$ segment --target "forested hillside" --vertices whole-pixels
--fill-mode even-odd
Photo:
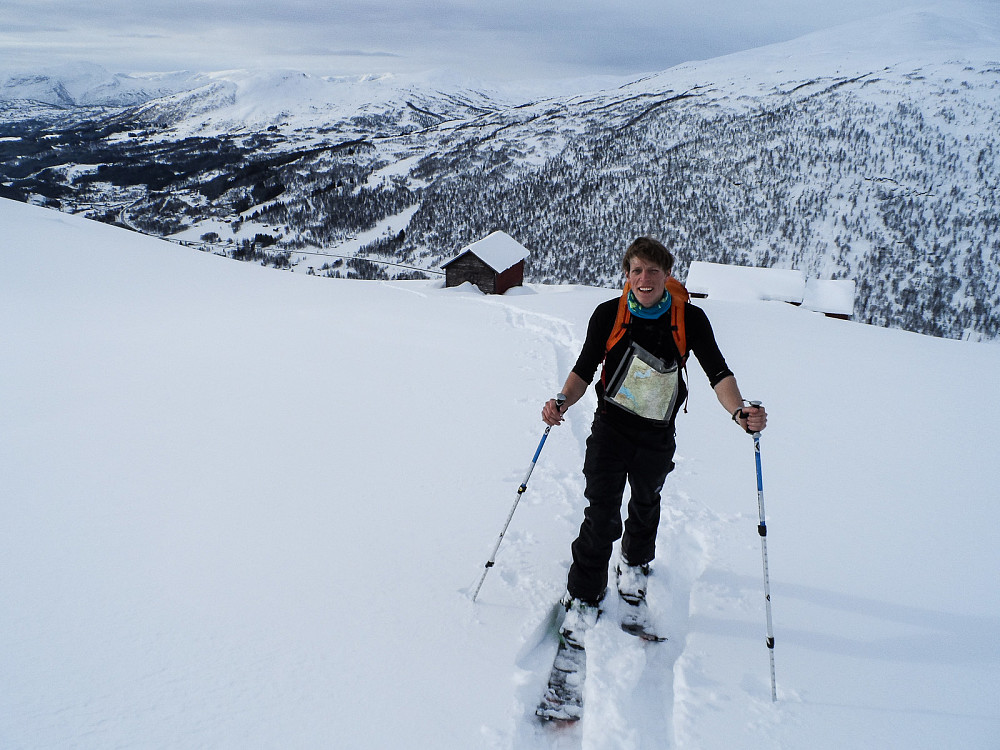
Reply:
[[[217,81],[200,93],[167,96],[132,107],[5,101],[0,118],[0,195],[49,206],[190,243],[230,257],[327,276],[395,278],[431,273],[466,245],[500,228],[529,248],[528,281],[618,285],[618,257],[632,237],[648,233],[674,243],[682,279],[690,259],[800,269],[812,277],[856,280],[855,320],[945,337],[996,338],[1000,333],[1000,221],[996,203],[1000,174],[1000,62],[972,59],[901,63],[879,67],[833,61],[775,70],[763,64],[751,71],[743,59],[675,68],[609,91],[511,105],[481,92],[395,90],[384,100],[327,112],[313,101],[248,121],[238,85],[225,86],[226,96],[213,101]],[[285,75],[253,81],[256,98],[288,89],[290,78]],[[294,79],[293,84],[311,92],[322,84]],[[184,102],[199,103],[185,117]]]

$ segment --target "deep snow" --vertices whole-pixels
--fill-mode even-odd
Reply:
[[[702,302],[746,396],[766,401],[772,420],[762,439],[779,702],[770,702],[752,442],[732,425],[692,361],[689,412],[680,418],[677,469],[668,479],[650,600],[671,641],[646,645],[618,631],[611,608],[592,634],[585,720],[573,730],[554,732],[532,721],[555,647],[546,620],[563,588],[570,548],[583,508],[580,467],[593,404],[592,393],[551,433],[477,604],[469,599],[543,430],[538,411],[572,366],[592,308],[616,290],[532,285],[495,298],[429,281],[382,283],[321,279],[242,264],[45,209],[0,200],[0,509],[0,748],[550,748],[995,748],[1000,746],[1000,614],[996,450],[1000,429],[1000,345],[935,339],[825,318],[781,303]]]

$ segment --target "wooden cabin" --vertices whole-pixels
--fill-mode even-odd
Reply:
[[[503,231],[496,231],[484,238],[464,248],[454,257],[442,265],[446,278],[446,287],[454,287],[466,282],[476,285],[484,294],[502,294],[511,288],[523,284],[525,259],[530,254],[523,246]]]

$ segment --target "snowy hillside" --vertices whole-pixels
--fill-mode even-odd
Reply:
[[[434,73],[408,75],[318,76],[290,70],[232,70],[203,73],[184,71],[156,74],[114,74],[97,65],[83,63],[30,73],[9,74],[0,78],[0,102],[22,106],[41,103],[63,108],[86,107],[130,107],[129,120],[133,126],[172,127],[176,138],[201,134],[220,135],[230,131],[261,130],[278,124],[290,129],[351,127],[350,123],[369,118],[398,118],[396,128],[407,129],[406,114],[422,127],[450,119],[466,118],[522,103],[530,89],[513,85],[492,85],[460,76]]]
[[[762,439],[779,702],[770,703],[752,441],[733,426],[692,362],[690,411],[680,418],[677,469],[668,480],[649,601],[671,640],[647,646],[617,630],[611,610],[592,634],[585,720],[576,728],[554,732],[532,720],[555,648],[547,619],[564,586],[570,547],[583,510],[580,467],[594,399],[590,394],[551,435],[476,605],[469,598],[543,430],[538,413],[573,363],[593,306],[616,290],[534,284],[496,298],[432,281],[382,282],[320,279],[233,262],[54,211],[3,200],[1,204],[0,347],[0,600],[0,745],[4,748],[517,748],[812,748],[995,748],[1000,734],[1000,660],[995,449],[1000,421],[1000,346],[937,339],[824,318],[780,303],[703,303],[746,396],[765,400],[773,418]]]
[[[677,243],[681,256],[710,262],[796,269],[815,279],[851,279],[858,285],[855,320],[951,338],[1000,337],[1000,234],[995,207],[1000,176],[1000,21],[991,2],[948,0],[932,7],[879,17],[738,54],[680,65],[619,86],[587,87],[554,98],[484,86],[451,76],[324,78],[287,71],[231,71],[141,79],[92,69],[9,79],[0,97],[0,196],[41,204],[200,246],[213,253],[328,277],[428,278],[459,249],[499,228],[532,251],[525,272],[533,283],[616,284],[619,242],[647,232]]]
[[[204,85],[204,75],[190,72],[179,72],[163,74],[130,75],[110,72],[97,64],[79,63],[74,65],[61,65],[51,69],[31,72],[6,73],[0,86],[0,100],[12,101],[27,100],[61,107],[122,106],[141,104],[158,97],[169,96]]]

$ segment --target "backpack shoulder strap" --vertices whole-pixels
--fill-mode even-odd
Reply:
[[[685,308],[690,296],[685,287],[675,277],[669,276],[666,282],[666,289],[672,296],[671,313],[671,327],[675,342],[683,363],[688,355],[685,324]]]
[[[605,347],[605,355],[622,339],[625,334],[627,325],[630,322],[631,316],[628,305],[628,297],[630,290],[630,283],[626,281],[619,302],[615,321]]]
[[[676,346],[681,357],[681,364],[686,379],[686,363],[689,352],[687,347],[685,317],[686,305],[690,298],[688,291],[675,277],[671,276],[667,278],[666,287],[672,298],[671,311],[671,327]],[[682,410],[687,414],[687,402],[691,392],[687,390]]]
[[[618,304],[616,318],[608,339],[605,346],[605,359],[613,347],[621,341],[625,334],[631,318],[631,314],[628,305],[628,298],[630,290],[630,283],[626,281]],[[608,375],[605,367],[602,367],[601,376],[601,385],[606,387],[606,379]]]

